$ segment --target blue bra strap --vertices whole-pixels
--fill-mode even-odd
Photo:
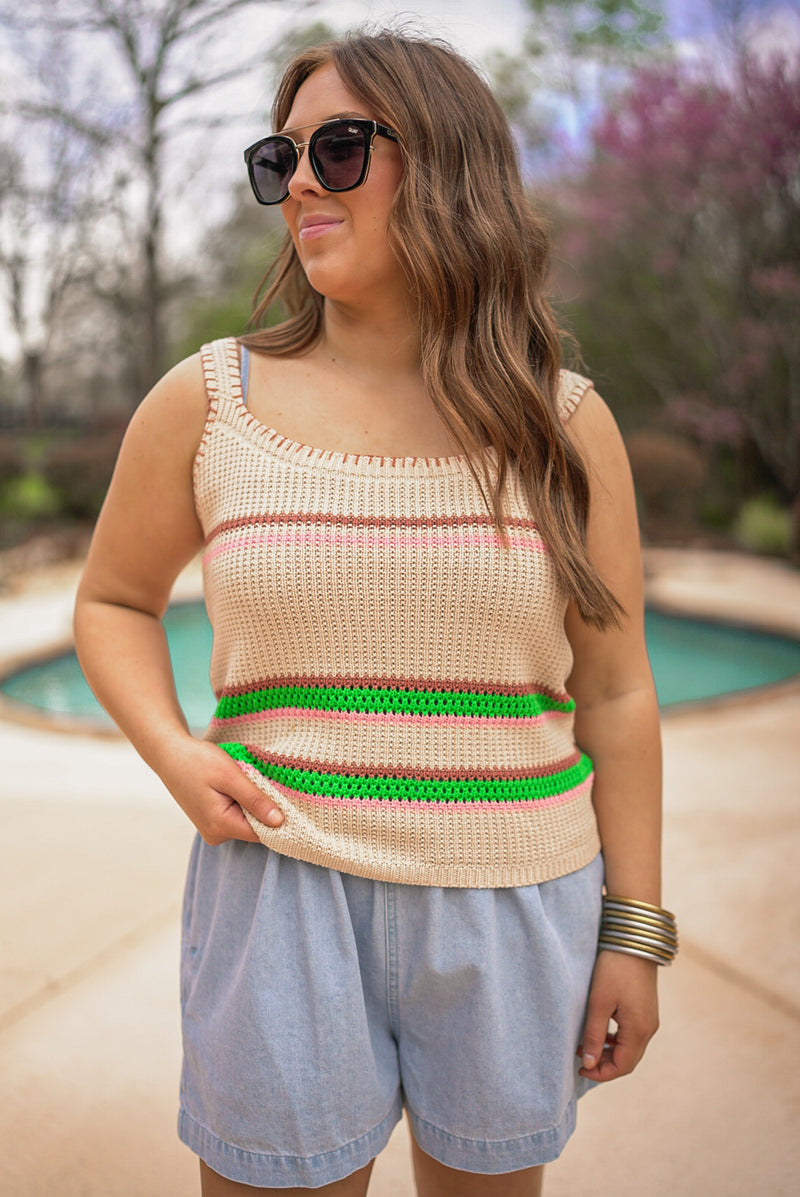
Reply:
[[[249,350],[245,346],[240,346],[240,371],[243,405],[247,406],[247,393],[249,372],[250,358]]]

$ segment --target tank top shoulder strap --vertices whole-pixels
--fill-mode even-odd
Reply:
[[[561,369],[556,401],[559,417],[563,423],[567,423],[579,405],[585,395],[593,386],[592,381],[582,375]]]
[[[236,338],[230,337],[217,340],[203,345],[200,352],[208,401],[209,419],[224,419],[243,405],[242,367],[240,361],[239,345]]]

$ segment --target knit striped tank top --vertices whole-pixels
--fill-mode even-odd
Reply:
[[[581,868],[600,848],[591,800],[592,764],[573,741],[573,702],[564,689],[573,659],[563,626],[566,604],[548,552],[515,481],[508,486],[508,545],[502,544],[464,458],[390,458],[333,452],[296,443],[259,423],[243,403],[238,344],[231,338],[202,348],[209,404],[205,430],[195,463],[195,501],[206,539],[203,567],[206,603],[213,630],[211,678],[218,706],[205,736],[225,749],[284,812],[285,822],[274,830],[250,818],[262,842],[279,853],[373,879],[455,887],[503,887],[537,883]],[[564,371],[558,400],[562,419],[568,419],[591,383]]]

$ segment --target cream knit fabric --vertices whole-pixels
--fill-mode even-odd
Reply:
[[[591,799],[592,764],[573,742],[573,703],[564,690],[572,655],[564,632],[565,597],[558,587],[548,552],[516,486],[509,493],[508,547],[496,535],[476,484],[463,458],[385,458],[332,452],[299,444],[260,424],[243,405],[237,341],[230,339],[204,347],[202,355],[209,399],[208,421],[195,464],[196,504],[206,537],[204,568],[206,602],[214,634],[211,679],[219,704],[206,736],[224,747],[283,810],[286,822],[276,830],[250,819],[263,843],[280,853],[374,879],[441,886],[498,887],[532,884],[579,869],[600,849]],[[558,403],[566,420],[591,384],[565,371]]]

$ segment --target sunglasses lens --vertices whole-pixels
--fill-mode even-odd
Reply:
[[[280,202],[287,196],[288,185],[295,168],[295,156],[292,144],[283,138],[275,137],[264,142],[253,155],[250,163],[254,187],[261,201],[268,204]]]
[[[361,180],[365,167],[368,145],[368,134],[366,130],[348,121],[342,121],[325,126],[314,136],[311,148],[321,182],[330,191],[342,191],[354,188]]]

